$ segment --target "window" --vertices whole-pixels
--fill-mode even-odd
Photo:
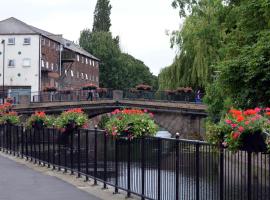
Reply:
[[[80,58],[78,54],[77,56],[77,60],[79,63]]]
[[[82,63],[84,63],[84,58],[82,57],[81,61],[82,59]]]
[[[94,68],[95,66],[95,61],[92,61],[92,64]]]
[[[42,42],[43,46],[47,45],[46,44],[46,39],[44,38],[43,37]]]
[[[47,60],[46,64],[46,68],[49,68],[49,62]]]
[[[41,60],[41,66],[44,67],[45,67],[45,63],[44,60]]]
[[[88,59],[86,57],[86,64],[88,64]]]
[[[56,43],[54,43],[53,46],[54,50],[56,47]]]
[[[54,66],[53,62],[52,64],[51,62],[51,68],[53,71]]]
[[[8,62],[8,67],[15,67],[15,60],[13,59],[9,59]]]
[[[84,75],[85,74],[81,73],[81,78],[84,79]]]
[[[15,45],[15,38],[8,38],[8,45]]]
[[[58,64],[55,64],[55,70],[58,71]]]
[[[92,60],[90,60],[89,64],[90,62],[90,67],[92,64]]]
[[[26,45],[30,45],[31,43],[31,38],[24,38],[24,43],[22,44]]]
[[[48,47],[50,47],[50,40],[48,40]]]
[[[71,75],[73,78],[74,75],[73,70],[71,70]]]
[[[67,70],[65,70],[65,75],[67,75]]]
[[[31,62],[30,58],[26,58],[24,59],[23,60],[23,67],[30,67],[31,66]]]
[[[77,78],[79,78],[79,72],[77,72]]]
[[[88,80],[88,74],[85,74],[86,79]]]
[[[98,76],[96,76],[96,82],[98,82]]]

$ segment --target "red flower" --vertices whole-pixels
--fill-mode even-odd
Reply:
[[[237,121],[240,122],[244,120],[245,119],[244,116],[240,115],[238,116],[237,117]]]
[[[237,132],[236,132],[232,134],[233,139],[236,139],[234,140],[238,139],[241,133]]]
[[[266,115],[269,116],[270,116],[270,112],[266,112]]]
[[[228,124],[231,124],[233,122],[231,120],[227,119],[224,121]]]
[[[244,110],[244,115],[248,116],[249,115],[254,115],[258,112],[255,111],[257,110],[249,109],[245,111]]]

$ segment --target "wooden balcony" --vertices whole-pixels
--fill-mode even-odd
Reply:
[[[73,52],[64,50],[62,53],[61,58],[61,62],[63,63],[74,62],[76,59],[76,54]]]

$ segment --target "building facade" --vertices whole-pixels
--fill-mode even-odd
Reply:
[[[91,83],[99,86],[99,59],[90,54],[73,42],[62,37],[62,35],[56,35],[29,25],[15,18],[9,18],[0,22],[0,53],[0,91],[3,91],[3,77],[4,79],[4,91],[11,96],[16,96],[23,93],[39,94],[40,92],[53,87],[59,90],[66,90],[79,89],[84,85]]]

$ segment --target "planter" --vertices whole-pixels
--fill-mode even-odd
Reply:
[[[43,129],[44,127],[44,122],[40,120],[36,121],[35,121],[32,126],[34,129]]]
[[[74,132],[77,128],[76,124],[74,123],[76,122],[71,122],[67,124],[66,127],[61,133],[58,137],[58,142],[62,145],[68,145],[69,143],[69,139]]]
[[[267,146],[265,142],[266,136],[262,132],[258,131],[259,132],[250,133],[246,134],[242,139],[242,147],[241,145],[240,150],[251,152],[266,152],[267,150]]]

